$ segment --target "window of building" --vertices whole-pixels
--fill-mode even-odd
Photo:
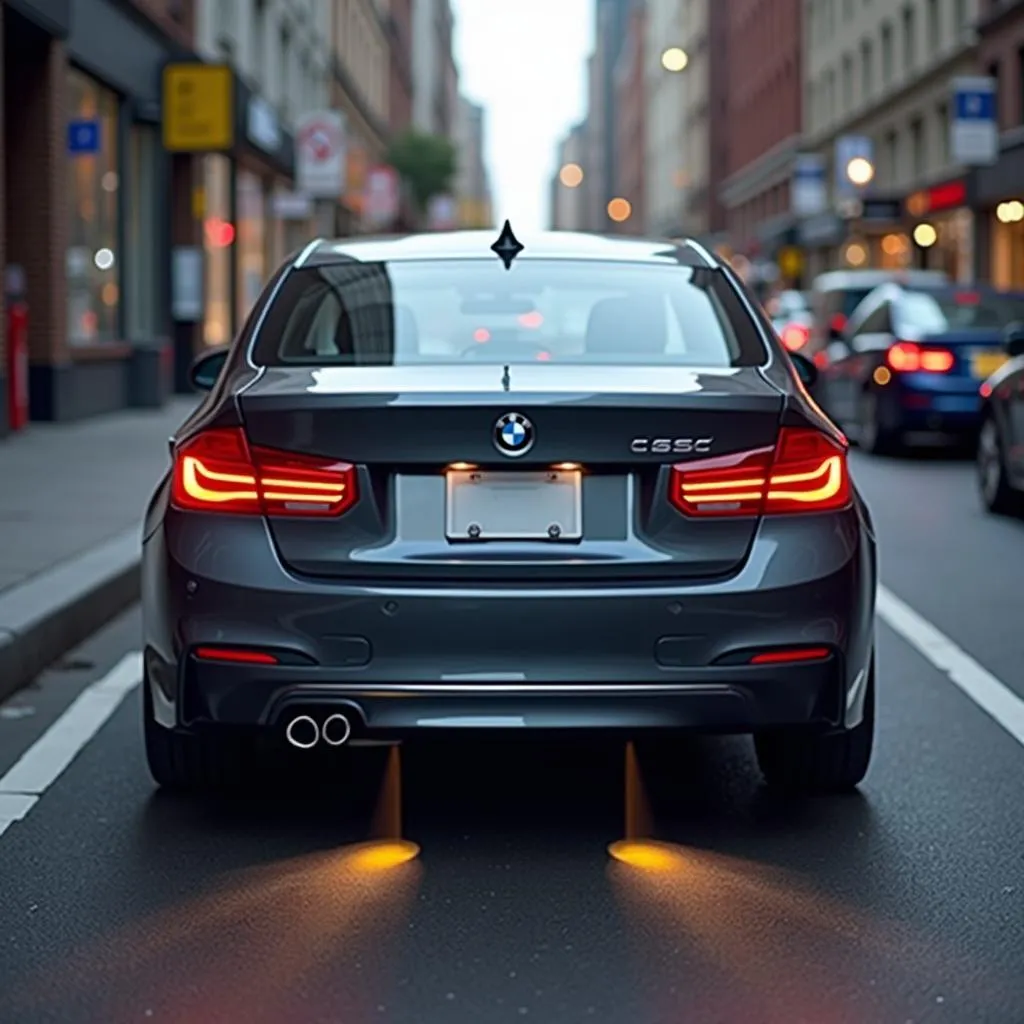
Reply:
[[[883,148],[883,160],[887,178],[890,186],[899,184],[901,174],[899,146],[899,136],[895,130],[890,130],[885,136]]]
[[[969,17],[967,0],[954,0],[953,33],[953,37],[956,42],[960,39],[969,22]]]
[[[950,124],[948,103],[944,101],[938,105],[936,112],[937,150],[940,156],[940,160],[943,165],[949,162],[950,148]]]
[[[934,56],[941,50],[942,44],[939,0],[927,0],[927,10],[926,14],[927,24],[927,33],[929,53]]]
[[[906,6],[902,14],[903,32],[903,58],[904,70],[908,72],[913,70],[916,64],[916,22],[915,11],[912,6]]]
[[[842,112],[845,114],[850,112],[853,107],[853,64],[852,57],[848,54],[844,54],[842,61]]]
[[[66,278],[68,293],[68,339],[72,345],[87,345],[113,341],[120,335],[120,189],[118,131],[119,121],[119,97],[74,67],[67,70],[68,118],[75,124],[74,137],[76,149],[68,156],[69,234],[66,261]]]
[[[910,129],[912,164],[912,174],[915,180],[924,176],[926,164],[924,121],[919,117],[911,122]]]
[[[893,33],[891,24],[884,23],[881,30],[881,57],[883,86],[887,87],[892,84],[893,76]]]
[[[231,266],[231,249],[235,242],[236,230],[232,220],[231,185],[231,166],[228,158],[220,155],[209,155],[203,158],[204,164],[205,215],[204,226],[205,307],[203,329],[204,344],[216,346],[231,342],[233,335]]]
[[[865,38],[861,45],[861,100],[866,103],[872,96],[874,89],[873,49],[871,40]]]
[[[290,102],[291,98],[292,72],[291,33],[287,25],[280,28],[280,79],[281,91],[280,110],[286,119],[291,116]]]
[[[237,253],[237,268],[238,272],[236,322],[241,327],[259,296],[266,278],[267,266],[267,233],[266,216],[267,198],[261,178],[240,168],[237,173],[236,194],[238,222]]]
[[[843,19],[845,23],[853,19],[853,4],[852,0],[843,0]]]
[[[158,182],[161,143],[157,128],[149,125],[136,124],[132,126],[129,142],[127,184],[129,201],[126,209],[128,225],[126,241],[127,265],[123,273],[125,292],[125,323],[127,340],[134,342],[153,340],[162,333],[160,319],[160,253],[163,247],[161,226],[158,220],[158,198],[161,192]]]

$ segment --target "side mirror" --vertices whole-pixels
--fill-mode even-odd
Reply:
[[[819,372],[817,367],[813,361],[800,353],[790,353],[790,357],[802,382],[806,389],[810,390],[818,380]]]
[[[1012,357],[1016,357],[1024,355],[1024,322],[1018,321],[1008,325],[1004,331],[1004,346],[1008,354]]]
[[[215,385],[226,362],[228,354],[228,349],[224,348],[205,353],[194,362],[190,370],[190,379],[193,386],[199,391],[210,391]]]

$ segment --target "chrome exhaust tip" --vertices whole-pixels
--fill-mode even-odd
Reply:
[[[349,719],[343,714],[337,713],[329,716],[325,721],[322,728],[322,738],[328,745],[336,747],[341,746],[347,742],[351,734],[351,725]]]
[[[314,719],[306,715],[298,715],[290,721],[286,729],[286,738],[291,746],[301,749],[310,749],[317,744],[321,736],[320,728]]]

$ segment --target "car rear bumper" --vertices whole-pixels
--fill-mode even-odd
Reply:
[[[170,514],[145,543],[143,565],[145,664],[156,718],[165,727],[196,728],[213,724],[278,728],[289,708],[347,706],[356,732],[372,738],[431,728],[682,728],[735,732],[802,723],[853,724],[860,719],[861,684],[873,643],[875,548],[856,508],[838,515],[764,522],[744,568],[728,579],[671,585],[570,588],[368,586],[297,578],[282,568],[262,521]],[[199,660],[194,653],[198,645],[245,647],[274,652],[291,664],[243,665]],[[750,654],[770,648],[828,647],[829,657],[809,663],[750,665]]]
[[[976,430],[980,425],[981,402],[977,383],[972,381],[942,381],[943,388],[939,389],[936,382],[929,381],[931,387],[920,386],[905,380],[889,391],[888,408],[882,410],[883,422],[893,429],[909,432],[966,433]]]

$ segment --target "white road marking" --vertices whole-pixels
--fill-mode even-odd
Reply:
[[[64,772],[71,762],[117,709],[127,694],[142,680],[142,654],[137,651],[126,655],[105,676],[88,686],[50,727],[22,756],[0,780],[0,836],[13,823],[24,818],[49,786]]]
[[[880,585],[878,589],[876,609],[878,616],[920,653],[928,661],[947,676],[967,696],[1022,745],[1024,745],[1024,700],[892,592]]]

